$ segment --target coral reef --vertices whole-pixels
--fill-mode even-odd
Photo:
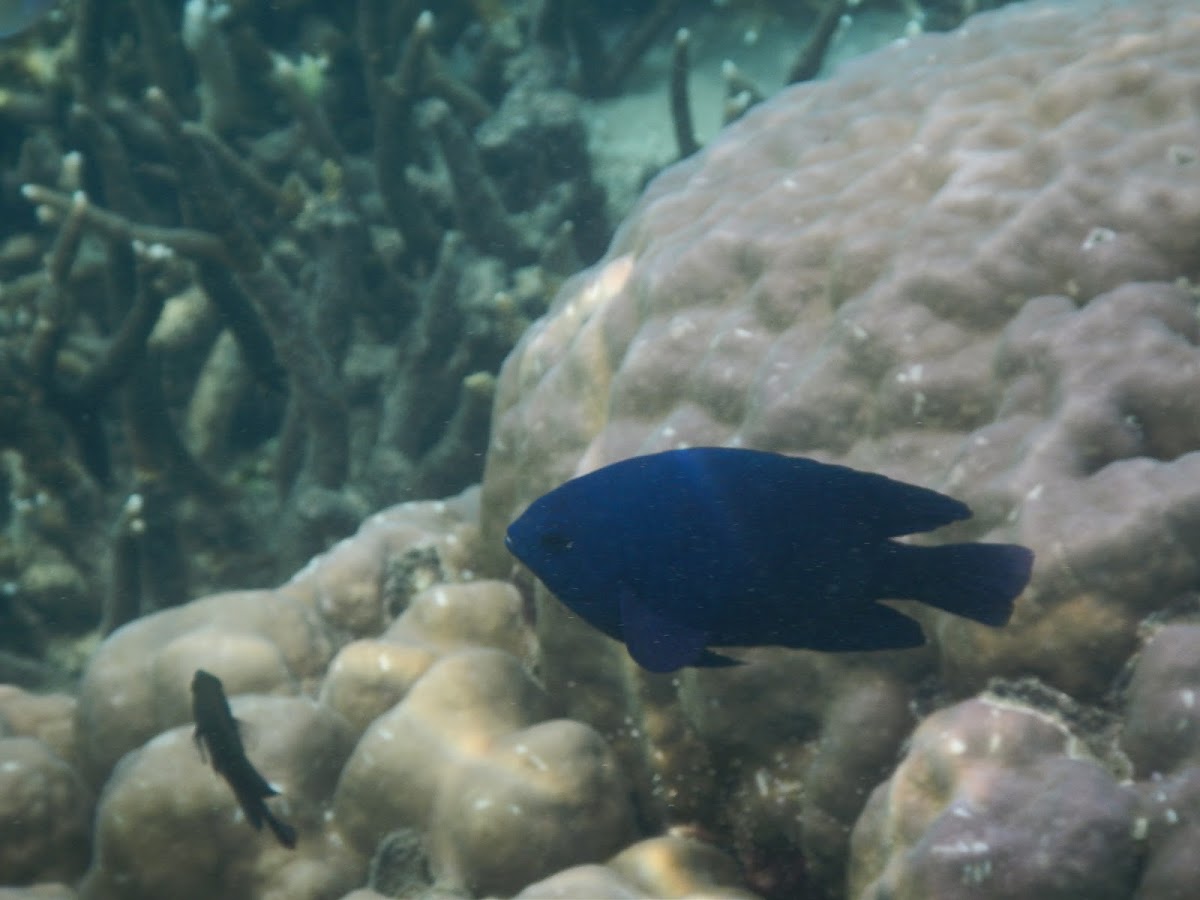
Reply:
[[[0,686],[0,809],[0,883],[11,884],[73,880],[87,863],[91,847],[91,818],[94,801],[93,793],[75,768],[74,700],[64,695],[31,695],[13,687]]]
[[[666,41],[668,26],[714,20],[725,31],[746,12],[671,1],[628,8],[589,2],[451,2],[423,14],[418,3],[297,3],[271,6],[191,0],[178,9],[153,0],[115,5],[84,0],[64,7],[0,50],[0,164],[0,584],[0,675],[27,686],[50,685],[79,673],[71,641],[98,623],[105,633],[137,616],[219,588],[269,585],[348,532],[371,510],[405,499],[445,496],[479,479],[496,372],[504,355],[568,274],[601,255],[611,236],[610,213],[666,158],[643,150],[634,171],[618,179],[598,172],[589,97],[617,95]],[[809,23],[807,14],[791,20],[798,44]]]
[[[934,713],[922,722],[896,772],[872,794],[854,832],[848,895],[860,898],[949,896],[968,889],[979,898],[1062,897],[1185,897],[1200,883],[1184,858],[1200,829],[1198,733],[1195,692],[1200,684],[1200,625],[1181,623],[1157,627],[1137,657],[1122,702],[1126,711],[1122,720],[1100,730],[1078,719],[1068,698],[996,697],[986,695]],[[1098,731],[1108,739],[1088,746]]]
[[[0,195],[0,488],[0,677],[39,686],[88,659],[76,696],[0,689],[0,896],[306,898],[627,897],[1192,897],[1200,891],[1193,859],[1200,821],[1200,653],[1196,284],[1200,279],[1200,14],[1184,0],[1033,1],[972,19],[952,36],[920,35],[755,104],[730,128],[654,180],[601,259],[569,280],[497,371],[502,357],[567,273],[600,255],[608,231],[579,94],[621,91],[645,29],[687,18],[686,4],[447,3],[433,18],[409,3],[189,3],[179,32],[156,1],[114,6],[79,0],[74,20],[44,20],[45,55],[0,59],[21,86],[0,99],[0,156],[10,163]],[[845,462],[953,493],[976,511],[944,537],[1021,541],[1039,556],[1011,626],[996,631],[917,609],[931,644],[904,652],[840,656],[755,648],[738,668],[652,676],[555,602],[503,554],[502,529],[531,499],[570,476],[627,455],[690,443],[745,445]],[[192,747],[188,683],[200,667],[224,681],[251,755],[300,835],[294,852],[251,830],[228,788]],[[597,21],[599,44],[584,46],[566,8]],[[97,624],[110,631],[96,648],[61,640]]]
[[[1102,700],[1136,646],[1140,621],[1182,604],[1196,587],[1197,482],[1195,281],[1200,274],[1198,70],[1189,49],[1200,21],[1177,2],[1068,7],[1037,3],[974,19],[952,38],[920,37],[844,67],[834,80],[790,89],[757,106],[703,150],[655,179],[599,264],[573,279],[510,356],[501,375],[483,498],[483,548],[498,550],[503,529],[525,503],[569,477],[622,457],[687,444],[734,444],[816,456],[947,490],[970,504],[976,516],[945,536],[1019,541],[1038,552],[1036,575],[1009,628],[997,631],[920,612],[932,642],[922,653],[859,661],[763,651],[745,671],[687,673],[665,686],[631,668],[621,652],[538,593],[538,627],[546,687],[575,715],[613,738],[656,821],[727,820],[731,840],[764,814],[735,811],[759,777],[765,798],[795,811],[767,857],[804,859],[811,890],[838,895],[849,833],[875,778],[898,750],[906,725],[891,724],[859,773],[838,759],[829,813],[808,793],[827,769],[814,761],[827,746],[854,746],[859,733],[838,723],[839,703],[818,703],[862,681],[864,667],[891,687],[896,709],[925,681],[959,697],[983,688],[991,677],[1033,675],[1087,703]],[[670,756],[689,734],[700,740],[718,779],[691,778],[681,796],[654,794],[660,750]],[[648,718],[675,714],[664,745],[645,728],[637,741],[624,738],[630,708]],[[741,859],[753,874],[763,839],[752,836]],[[705,704],[735,717],[709,730]],[[787,874],[765,872],[753,883],[766,890]]]
[[[107,782],[97,809],[94,854],[79,891],[83,897],[211,897],[211,873],[221,872],[222,892],[231,897],[300,896],[334,896],[361,883],[361,860],[336,840],[321,840],[315,835],[352,743],[350,730],[340,716],[302,697],[247,697],[236,701],[232,707],[251,739],[256,762],[269,772],[286,799],[286,817],[309,837],[293,852],[271,842],[254,840],[227,784],[198,761],[191,725],[169,729],[125,756]]]
[[[24,686],[57,685],[78,674],[82,656],[70,643],[97,625],[106,633],[137,616],[219,588],[269,585],[351,530],[370,511],[401,500],[448,495],[479,479],[497,368],[526,325],[543,311],[562,278],[601,255],[611,236],[610,213],[667,157],[644,150],[631,174],[599,173],[591,124],[607,115],[589,98],[618,96],[666,47],[671,26],[712,22],[718,34],[775,12],[669,1],[627,7],[594,2],[450,2],[423,13],[419,4],[305,2],[271,6],[211,0],[111,4],[82,0],[52,12],[31,31],[1,47],[0,243],[0,675]],[[814,23],[815,9],[786,19],[799,47]],[[764,95],[735,76],[728,89],[746,102]],[[825,28],[825,43],[806,57],[817,72],[833,32]]]
[[[35,34],[45,46],[0,49],[4,225],[0,229],[3,494],[0,576],[6,583],[3,650],[31,658],[6,666],[5,677],[35,685],[51,678],[38,668],[55,636],[123,622],[219,586],[269,584],[352,530],[368,511],[404,499],[448,495],[479,479],[495,372],[508,349],[568,271],[600,254],[609,237],[603,190],[593,178],[580,106],[531,34],[529,16],[482,19],[465,3],[445,4],[435,17],[413,4],[293,4],[284,9],[190,0],[176,24],[160,2],[107,5],[83,0],[70,18],[52,15]]]
[[[963,889],[986,898],[1059,897],[1123,898],[1132,896],[1137,883],[1139,847],[1134,825],[1137,796],[1097,762],[1080,753],[1068,728],[1038,710],[984,698],[967,701],[929,716],[914,733],[909,751],[890,780],[875,790],[855,829],[848,894],[860,898],[952,896]]]
[[[227,866],[221,885],[226,896],[336,896],[369,877],[373,886],[411,897],[416,890],[511,894],[550,872],[607,857],[629,844],[636,835],[634,805],[622,770],[606,740],[582,722],[552,718],[553,704],[527,670],[535,648],[522,597],[509,583],[473,580],[462,567],[473,551],[477,508],[469,495],[454,503],[411,503],[372,518],[356,535],[317,559],[278,590],[215,595],[132,622],[104,643],[88,669],[77,718],[80,766],[104,789],[97,811],[96,849],[80,888],[82,897],[206,896],[213,888],[205,873]],[[236,699],[233,711],[246,725],[251,753],[280,790],[283,807],[301,835],[297,853],[249,839],[228,787],[194,757],[187,722],[189,673],[201,665],[218,673]],[[377,637],[348,640],[356,634],[379,632],[379,616],[395,618]],[[677,865],[699,878],[712,862]],[[306,686],[319,698],[284,696]],[[146,847],[147,828],[163,847]],[[207,838],[187,840],[200,826]]]

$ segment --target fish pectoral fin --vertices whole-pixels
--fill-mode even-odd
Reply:
[[[660,673],[670,672],[685,666],[698,664],[705,654],[709,636],[706,631],[679,622],[648,605],[626,586],[621,586],[619,590],[621,613],[622,636],[631,656],[645,670]]]

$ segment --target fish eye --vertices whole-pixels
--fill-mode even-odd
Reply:
[[[547,531],[540,535],[539,541],[543,549],[549,552],[561,552],[571,549],[573,542],[566,534],[558,531]]]

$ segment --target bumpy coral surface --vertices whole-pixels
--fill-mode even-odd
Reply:
[[[1133,832],[1146,842],[1147,859],[1139,884],[1138,898],[1182,898],[1200,891],[1200,876],[1193,862],[1200,837],[1200,681],[1200,624],[1167,625],[1151,639],[1138,661],[1128,692],[1129,713],[1121,741],[1132,762],[1140,804]]]
[[[280,815],[306,835],[294,852],[281,847],[266,834],[251,832],[228,785],[199,759],[190,725],[166,731],[123,758],[106,785],[97,813],[96,850],[81,892],[88,898],[172,897],[199,900],[213,896],[213,880],[218,877],[222,897],[334,896],[361,883],[361,860],[343,844],[322,833],[325,809],[354,740],[342,718],[306,698],[248,697],[234,702],[233,712],[243,724],[250,755],[282,793],[282,799],[272,800]]]
[[[1081,757],[1066,727],[1031,708],[978,698],[932,715],[916,731],[908,754],[890,781],[875,791],[856,828],[849,894],[867,900],[970,896],[982,898],[1127,898],[1137,883],[1138,849],[1133,823],[1137,800],[1133,790],[1120,784],[1096,761]]]
[[[977,18],[955,35],[921,38],[860,61],[829,82],[785,91],[729,130],[701,155],[669,170],[652,185],[602,263],[577,278],[511,356],[503,373],[484,503],[490,537],[527,501],[564,478],[627,455],[681,444],[730,443],[836,459],[948,490],[972,504],[977,516],[959,530],[973,537],[1019,538],[1042,552],[1037,581],[1013,628],[1000,635],[945,620],[936,624],[948,662],[977,683],[999,666],[1034,667],[1062,686],[1095,691],[1112,671],[1082,658],[1084,646],[1128,650],[1131,622],[1195,577],[1194,567],[1170,554],[1194,522],[1189,451],[1200,446],[1192,374],[1199,366],[1190,292],[1169,283],[1200,268],[1200,111],[1197,106],[1199,16],[1187,3],[1036,4]],[[1155,589],[1143,577],[1146,550],[1157,544],[1164,559]],[[1169,484],[1171,497],[1135,496],[1132,484]],[[1083,627],[1070,636],[1059,625],[1068,619]],[[1175,515],[1147,521],[1165,503]]]
[[[1099,760],[1083,737],[1088,729],[1053,710],[985,695],[933,714],[918,727],[903,761],[889,780],[875,790],[855,828],[848,895],[865,900],[968,896],[989,900],[1017,900],[1021,898],[1185,898],[1200,890],[1194,855],[1200,833],[1200,714],[1195,703],[1200,680],[1200,625],[1179,623],[1156,630],[1138,657],[1124,698],[1124,716],[1118,727],[1120,753]]]
[[[1019,541],[1038,553],[1035,577],[1008,629],[991,630],[937,613],[918,612],[932,640],[929,650],[863,664],[896,683],[897,698],[923,674],[937,673],[951,693],[968,694],[995,676],[1033,675],[1084,700],[1101,697],[1136,646],[1138,622],[1184,596],[1200,580],[1200,439],[1196,384],[1200,369],[1194,283],[1200,268],[1200,11],[1179,0],[1029,4],[975,18],[954,35],[917,38],[847,66],[829,82],[786,89],[652,184],[600,263],[573,280],[509,358],[501,377],[483,504],[485,547],[497,547],[505,524],[533,498],[566,478],[631,454],[690,444],[744,445],[842,462],[942,489],[968,502],[976,514],[945,537]],[[656,752],[675,752],[685,734],[702,737],[703,758],[747,770],[677,795],[657,790],[657,810],[667,821],[696,814],[716,795],[725,814],[759,788],[768,805],[791,810],[789,845],[826,892],[839,892],[847,834],[871,785],[872,768],[813,768],[822,746],[854,746],[857,734],[836,724],[837,703],[820,708],[813,696],[836,694],[862,676],[854,663],[766,651],[752,656],[771,673],[687,673],[666,686],[628,669],[622,652],[571,620],[543,595],[539,621],[547,686],[576,714],[615,738],[649,795],[662,782]],[[682,696],[686,713],[660,735],[621,738],[628,709],[673,712]],[[817,771],[832,771],[838,787],[815,808],[810,791]],[[731,722],[719,731],[705,726],[706,707],[725,708]],[[886,760],[902,727],[867,757]],[[790,688],[741,692],[739,683],[753,680]],[[766,871],[758,883],[776,888],[789,873]]]
[[[346,540],[318,558],[279,589],[215,594],[137,621],[109,638],[92,659],[82,684],[78,717],[82,734],[80,754],[91,778],[103,780],[123,755],[164,730],[191,720],[189,684],[195,668],[208,668],[223,679],[227,693],[289,693],[318,686],[337,647],[354,637],[378,634],[418,590],[440,579],[455,577],[465,565],[466,544],[476,530],[465,522],[473,508],[472,493],[458,500],[397,507],[369,519],[353,540]]]
[[[365,883],[391,896],[510,894],[556,871],[609,858],[638,837],[630,785],[608,741],[583,722],[554,717],[554,705],[531,673],[536,647],[524,599],[510,583],[474,578],[476,494],[446,502],[407,504],[377,515],[278,589],[213,595],[129,624],[103,644],[88,669],[76,718],[79,754],[92,784],[104,787],[96,813],[95,846],[80,894],[95,900],[160,897],[335,898]],[[54,800],[37,806],[59,831],[17,829],[23,840],[6,842],[12,878],[26,881],[78,873],[87,858],[90,794],[74,765],[54,761],[51,745],[75,751],[74,732],[55,728],[48,711],[35,716],[15,693],[4,706],[31,736],[0,738],[0,771],[20,774],[28,790],[5,792],[14,808],[36,792]],[[193,743],[188,685],[197,667],[222,677],[253,762],[281,793],[268,802],[300,835],[295,851],[250,830],[228,785],[201,760]],[[673,866],[678,877],[703,877],[682,859]],[[45,856],[56,851],[68,868]]]
[[[21,884],[33,881],[74,880],[86,866],[91,844],[89,827],[95,798],[75,767],[75,746],[72,726],[75,702],[65,695],[36,696],[9,686],[0,686],[0,884]]]
[[[736,887],[740,874],[735,861],[706,843],[678,836],[665,836],[641,841],[627,848],[603,865],[592,864],[573,867],[527,887],[516,895],[517,900],[566,900],[585,897],[606,897],[639,900],[643,898],[674,898],[738,900],[752,900],[756,895]]]

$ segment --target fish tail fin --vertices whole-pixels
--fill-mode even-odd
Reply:
[[[898,599],[914,599],[945,611],[996,627],[1006,625],[1011,616],[1014,602],[1029,581],[1034,554],[1026,547],[1010,544],[967,543],[926,547],[889,542],[890,552],[882,562],[878,595]]]
[[[278,818],[264,805],[264,817],[267,824],[281,845],[288,849],[294,849],[297,842],[297,833],[295,827]]]

